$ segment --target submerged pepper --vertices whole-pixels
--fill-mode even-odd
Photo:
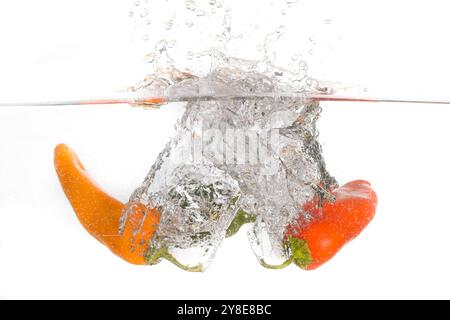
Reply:
[[[291,256],[284,264],[277,266],[268,265],[261,260],[263,266],[274,269],[282,268],[294,263],[301,268],[307,270],[314,270],[333,258],[343,247],[361,233],[374,217],[377,205],[377,196],[368,182],[361,180],[348,183],[330,193],[336,201],[320,201],[318,197],[307,203],[303,208],[306,215],[300,215],[297,221],[287,228],[285,245]]]
[[[61,144],[55,148],[54,163],[61,185],[79,220],[86,230],[95,238],[106,246],[115,254],[130,263],[138,265],[146,265],[146,254],[149,241],[156,230],[159,223],[160,216],[157,210],[151,210],[142,205],[134,205],[122,231],[119,235],[119,228],[124,204],[104,192],[88,174],[76,155],[68,146]]]

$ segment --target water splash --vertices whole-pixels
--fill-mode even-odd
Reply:
[[[199,94],[208,94],[213,97],[238,97],[234,99],[193,100],[186,105],[186,110],[177,127],[177,134],[161,153],[143,183],[133,194],[124,213],[123,222],[137,204],[157,209],[162,215],[161,223],[149,246],[149,262],[156,263],[157,252],[165,252],[182,264],[195,268],[206,268],[212,261],[218,248],[226,236],[227,230],[238,212],[246,212],[255,217],[255,222],[249,234],[250,242],[259,259],[269,262],[274,251],[280,260],[288,258],[282,250],[286,227],[294,221],[302,211],[303,204],[313,198],[319,190],[326,190],[337,183],[326,171],[317,137],[316,123],[321,110],[317,103],[306,103],[300,99],[282,98],[282,93],[294,91],[293,83],[283,82],[285,78],[257,72],[255,63],[232,59],[226,67],[217,68],[206,77],[178,77],[175,83],[164,83],[171,96],[193,92]],[[243,99],[239,97],[256,92],[265,93],[267,97],[260,99]],[[154,82],[146,85],[146,88],[160,85]],[[278,69],[276,73],[286,73]]]
[[[284,92],[307,93],[318,90],[318,82],[308,75],[308,65],[299,53],[294,53],[286,67],[277,66],[277,46],[288,30],[282,23],[268,33],[254,49],[260,56],[253,59],[236,58],[229,53],[233,43],[243,36],[235,30],[232,11],[220,0],[188,0],[183,3],[182,10],[170,11],[169,20],[160,20],[166,32],[178,32],[177,28],[190,29],[201,26],[205,19],[214,19],[215,32],[209,37],[210,47],[200,51],[192,47],[182,50],[176,45],[168,45],[167,35],[157,42],[146,57],[152,74],[131,89],[135,91],[164,92],[172,96],[187,94],[237,98],[201,100],[187,103],[185,112],[177,127],[177,134],[161,153],[143,183],[131,196],[123,217],[125,222],[132,207],[138,203],[159,210],[162,216],[161,223],[149,246],[147,257],[149,264],[158,263],[162,251],[182,264],[198,270],[207,267],[213,258],[236,214],[243,211],[254,217],[254,224],[249,233],[250,244],[258,258],[270,262],[273,255],[282,260],[287,257],[283,249],[285,227],[302,214],[302,205],[323,190],[336,185],[336,181],[327,173],[321,152],[316,125],[321,110],[317,103],[306,103],[302,99],[283,98]],[[240,99],[251,94],[265,96],[260,99]],[[288,6],[294,5],[299,1],[285,0]],[[309,41],[316,42],[312,35]],[[201,71],[193,74],[192,69]]]

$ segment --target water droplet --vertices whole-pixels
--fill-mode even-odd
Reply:
[[[281,25],[277,30],[276,32],[279,34],[284,34],[286,31],[286,27],[283,25]]]
[[[308,66],[305,60],[300,60],[300,55],[294,55],[291,59],[291,61],[289,65],[289,69],[292,73],[297,75],[297,79],[303,79],[305,75],[306,75],[308,70]]]
[[[140,6],[140,1],[136,1],[135,4],[136,7]]]
[[[165,23],[165,29],[167,30],[171,30],[173,28],[174,22],[174,18],[173,16],[170,20]]]
[[[130,18],[134,16],[134,12],[132,10],[131,12],[130,10],[129,15]]]
[[[314,50],[312,49],[310,50],[309,51],[309,55],[314,55]]]
[[[299,66],[298,64],[300,70],[306,70],[304,71],[308,70],[308,66],[306,61],[304,60],[303,60],[299,62]]]
[[[168,45],[169,48],[171,48],[175,47],[176,43],[177,43],[176,40],[171,40]]]
[[[187,58],[190,60],[192,60],[194,57],[194,53],[191,51],[190,50],[187,54]]]
[[[324,23],[328,25],[332,23],[332,20],[330,19],[326,19],[325,18]]]
[[[316,44],[316,41],[315,36],[311,35],[309,38],[309,40],[312,44]]]
[[[150,40],[149,39],[149,35],[148,34],[144,34],[143,36],[143,40],[146,41]]]
[[[317,90],[319,88],[319,84],[318,80],[317,80],[313,78],[308,78],[306,81],[306,83],[310,89],[315,90]]]
[[[225,11],[228,13],[229,13],[233,10],[229,7],[228,7],[224,9],[226,10]]]
[[[297,3],[300,1],[298,0],[285,0],[286,4],[290,5],[293,4]]]
[[[151,25],[152,23],[152,22],[149,18],[146,22],[146,25]]]
[[[147,54],[145,57],[145,62],[149,63],[153,63],[156,59],[156,54],[154,53],[149,53],[151,54]]]
[[[186,0],[185,5],[186,9],[190,10],[191,11],[196,11],[197,7],[196,3],[192,0]]]
[[[265,55],[265,61],[270,62],[268,63],[274,64],[276,59],[276,55],[275,51],[271,50],[267,50],[266,48]]]
[[[287,14],[287,10],[285,9],[283,9],[281,13],[283,14],[281,15],[286,15]]]
[[[148,9],[144,8],[143,9],[140,14],[140,17],[143,18],[147,16],[149,12],[148,13]]]
[[[200,17],[207,15],[205,14],[207,13],[203,10],[198,10],[197,12],[197,16]]]
[[[258,45],[257,46],[257,51],[262,51],[263,50],[263,46],[260,44]]]
[[[214,0],[209,0],[209,4],[212,5],[216,5],[216,2],[218,1]]]
[[[227,14],[227,15],[224,16],[223,25],[225,27],[230,27],[231,25],[231,16]]]
[[[157,52],[162,53],[162,52],[166,51],[167,46],[167,42],[164,40],[159,41],[156,45],[155,48]]]
[[[194,23],[192,22],[194,21],[188,20],[185,22],[185,24],[188,28],[192,27]]]
[[[217,0],[216,3],[217,1],[216,7],[218,8],[222,8],[223,6],[223,0]]]

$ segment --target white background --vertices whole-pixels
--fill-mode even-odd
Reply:
[[[370,180],[379,196],[379,207],[376,218],[360,237],[342,250],[331,262],[314,272],[306,272],[293,267],[280,271],[267,270],[260,267],[246,242],[245,231],[225,242],[211,267],[203,274],[188,274],[165,262],[153,267],[138,267],[127,264],[116,257],[83,230],[61,190],[52,163],[53,147],[63,141],[75,148],[88,170],[105,189],[120,200],[126,201],[133,189],[142,181],[158,153],[173,133],[173,124],[182,111],[181,105],[149,112],[124,106],[107,107],[19,108],[0,107],[0,298],[147,298],[151,299],[224,298],[287,299],[323,298],[450,298],[449,254],[450,234],[448,146],[450,106],[325,103],[320,125],[324,154],[330,171],[342,183],[355,179]],[[90,93],[123,88],[135,82],[143,74],[142,43],[130,41],[133,37],[129,19],[130,1],[92,0],[88,1],[2,0],[0,4],[0,99],[17,98],[29,99],[36,96],[57,97],[78,92]],[[446,39],[450,24],[447,14],[450,8],[447,1],[304,1],[306,11],[322,20],[324,10],[332,19],[333,34],[343,36],[341,44],[334,46],[332,52],[310,57],[311,74],[329,80],[368,85],[369,92],[414,96],[449,97],[450,48]],[[298,34],[315,32],[301,29]],[[257,0],[244,3],[256,5]]]

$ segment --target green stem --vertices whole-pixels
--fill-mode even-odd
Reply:
[[[196,266],[191,267],[183,264],[178,261],[174,256],[167,252],[163,253],[162,253],[161,257],[165,259],[181,269],[188,272],[203,272],[203,268],[202,264],[200,264]]]
[[[185,271],[192,272],[203,272],[203,265],[201,264],[192,267],[190,266],[185,265],[178,261],[173,255],[169,253],[168,248],[164,247],[156,251],[152,250],[147,257],[147,263],[150,265],[154,265],[158,263],[161,258],[163,258],[170,262],[181,269]]]
[[[281,269],[285,268],[291,264],[294,260],[294,257],[292,257],[290,258],[281,264],[279,265],[272,265],[267,263],[262,259],[259,260],[259,263],[264,267],[268,269],[278,270]]]
[[[252,223],[256,221],[256,215],[253,215],[248,213],[241,209],[240,209],[231,223],[226,232],[226,237],[228,238],[233,236],[238,233],[241,227],[245,224]]]

